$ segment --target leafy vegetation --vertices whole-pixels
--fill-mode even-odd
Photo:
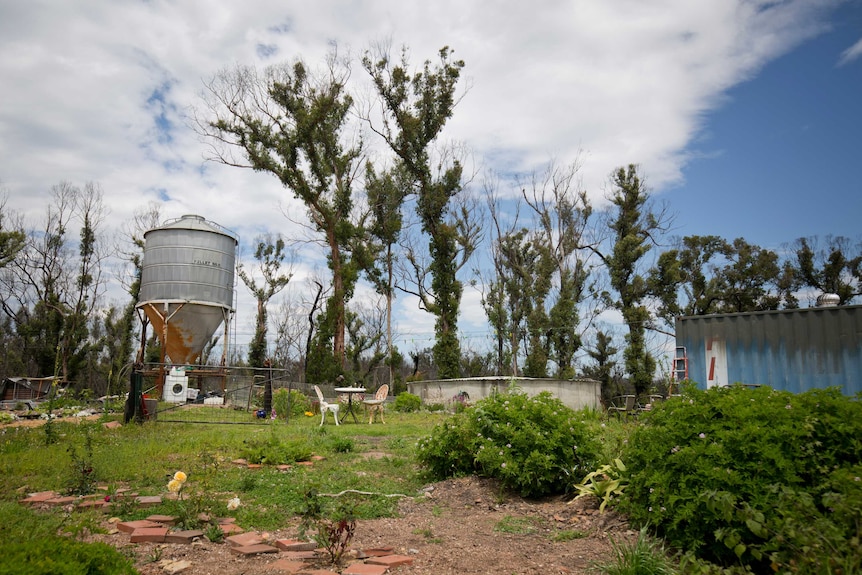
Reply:
[[[406,392],[402,392],[396,396],[393,408],[399,412],[414,412],[420,410],[422,406],[422,402],[419,396]]]
[[[596,470],[586,475],[582,481],[574,486],[579,493],[578,498],[589,495],[601,500],[599,511],[604,511],[607,505],[616,497],[621,496],[627,485],[626,468],[621,459],[617,458],[612,463],[603,465]]]
[[[606,575],[673,575],[677,572],[668,556],[667,552],[661,542],[650,536],[645,528],[641,529],[635,542],[627,543],[611,540],[614,551],[614,556],[611,560],[604,562],[596,562],[591,567],[593,571]]]
[[[524,496],[533,497],[561,492],[569,485],[568,476],[581,477],[591,469],[597,458],[599,447],[575,412],[545,391],[533,398],[515,389],[505,393],[498,393],[477,402],[474,407],[468,408],[436,426],[429,437],[419,442],[417,456],[433,477],[440,479],[448,477],[476,473],[482,476],[500,479],[504,488],[513,490]]]
[[[705,391],[689,388],[683,397],[670,399],[650,413],[630,438],[624,457],[628,466],[630,483],[621,506],[637,524],[649,525],[671,545],[726,569],[744,564],[759,572],[774,571],[800,573],[858,572],[862,565],[862,505],[862,405],[834,389],[795,394],[765,388],[753,389],[736,386]]]
[[[3,560],[0,564],[0,575],[134,575],[138,573],[134,568],[130,560],[113,547],[103,543],[85,543],[57,536],[50,536],[45,538],[0,545]]]

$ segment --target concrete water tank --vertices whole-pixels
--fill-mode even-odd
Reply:
[[[174,364],[192,364],[199,357],[204,347],[221,324],[228,324],[233,309],[233,301],[237,237],[231,232],[198,215],[186,215],[144,233],[145,242],[140,291],[137,307],[143,310],[161,341],[167,360]]]

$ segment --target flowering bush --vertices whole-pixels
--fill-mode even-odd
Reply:
[[[673,546],[690,551],[696,557],[724,566],[744,564],[759,572],[821,573],[858,572],[862,564],[862,481],[857,480],[862,473],[862,402],[842,396],[837,389],[817,390],[801,394],[776,391],[766,387],[751,390],[740,386],[707,390],[688,389],[682,398],[672,398],[643,416],[645,424],[634,431],[624,454],[630,481],[621,506],[637,524],[650,525]]]
[[[563,492],[571,483],[570,477],[583,477],[596,461],[597,446],[574,411],[546,391],[532,398],[515,390],[507,393],[495,394],[478,402],[435,427],[430,437],[420,441],[418,447],[418,460],[438,479],[472,473],[501,480],[503,487],[514,490],[525,496],[531,497]]]

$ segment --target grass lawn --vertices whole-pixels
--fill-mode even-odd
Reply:
[[[259,425],[207,424],[153,422],[107,430],[99,422],[53,423],[57,441],[47,445],[45,428],[5,428],[0,435],[0,471],[4,479],[0,488],[0,501],[13,504],[32,492],[54,490],[59,492],[94,491],[110,495],[123,488],[144,495],[162,495],[165,501],[160,508],[137,509],[129,505],[114,508],[123,519],[134,519],[154,513],[176,513],[178,502],[167,499],[167,483],[177,470],[189,475],[182,492],[182,504],[196,511],[205,511],[220,516],[233,515],[242,526],[274,530],[304,509],[308,492],[331,493],[349,490],[415,495],[425,481],[413,455],[417,439],[429,434],[434,424],[449,416],[442,413],[386,413],[387,424],[345,423],[337,427],[330,420],[321,428],[319,416],[270,421]],[[354,513],[362,519],[393,514],[395,498],[356,496]],[[0,526],[8,525],[20,513],[4,504],[0,512]],[[258,470],[234,463],[237,458],[264,465]],[[241,507],[228,512],[227,502],[238,496]],[[212,409],[201,407],[199,414],[189,413],[198,420],[212,413]],[[278,464],[292,464],[288,470],[277,469]],[[313,465],[296,464],[313,458]]]
[[[50,490],[73,493],[103,493],[114,498],[112,513],[126,520],[140,519],[154,513],[192,517],[202,512],[218,517],[231,516],[245,529],[276,530],[308,508],[311,493],[331,494],[353,489],[382,495],[353,495],[337,498],[317,498],[329,505],[348,505],[355,518],[393,516],[397,499],[382,494],[416,495],[429,480],[415,462],[416,441],[430,434],[433,426],[451,416],[443,412],[400,413],[389,410],[384,424],[351,421],[336,427],[330,418],[321,428],[319,416],[262,422],[256,425],[149,422],[107,430],[101,422],[52,423],[53,431],[47,434],[45,428],[5,428],[0,433],[0,472],[5,480],[0,485],[0,536],[6,537],[24,529],[32,533],[56,531],[59,524],[70,532],[97,521],[78,511],[73,520],[61,512],[33,514],[16,503],[29,493]],[[604,442],[608,456],[615,457],[626,435],[622,425],[611,422],[605,424],[594,414],[584,414]],[[142,509],[115,495],[123,490],[143,495],[161,495],[164,501],[160,506]],[[167,483],[178,470],[188,474],[179,501],[169,499]],[[200,422],[216,413],[208,406],[184,409],[183,415]],[[240,458],[263,466],[255,470],[234,462]],[[242,505],[228,510],[228,502],[237,497]],[[313,460],[311,466],[298,463]]]

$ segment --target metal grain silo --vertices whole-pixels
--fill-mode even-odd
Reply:
[[[144,233],[145,242],[140,291],[137,307],[145,313],[160,339],[167,361],[174,364],[192,364],[198,359],[204,347],[219,326],[224,322],[226,332],[233,310],[234,280],[237,240],[233,233],[198,215],[185,215]]]

